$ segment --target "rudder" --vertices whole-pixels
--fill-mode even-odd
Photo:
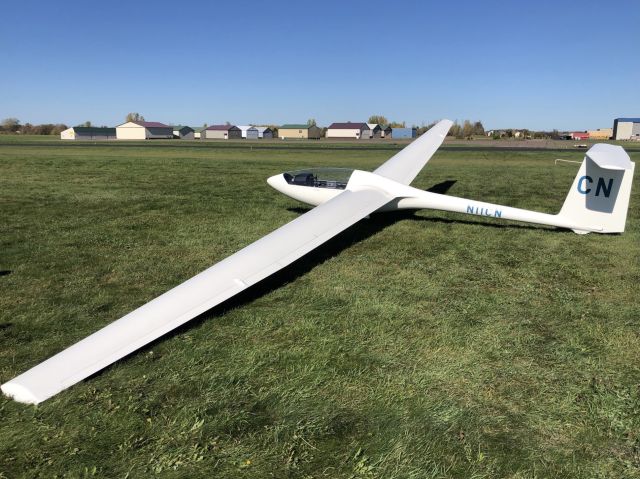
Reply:
[[[593,231],[604,233],[620,233],[624,231],[625,227],[635,164],[630,161],[630,157],[621,146],[607,144],[595,144],[586,153],[579,171],[567,196],[559,215],[574,224],[580,226],[585,226],[584,230],[577,228],[572,229],[577,233],[584,234]]]

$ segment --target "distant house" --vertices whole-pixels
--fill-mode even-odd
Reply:
[[[640,140],[640,118],[616,118],[614,121],[612,137],[615,140],[628,140],[632,139],[636,140]]]
[[[200,139],[201,137],[201,132],[207,127],[194,127],[192,128],[194,131],[194,139]]]
[[[258,138],[261,139],[272,139],[273,137],[273,133],[271,129],[267,127],[263,127],[258,126],[254,127],[258,130]]]
[[[571,135],[571,139],[574,140],[588,140],[589,138],[589,133],[587,132],[572,132]]]
[[[380,125],[380,137],[383,138],[391,138],[391,136],[392,130],[390,126],[386,125]]]
[[[613,129],[611,128],[601,128],[603,129],[591,130],[588,131],[589,136],[589,139],[596,140],[606,140],[610,139],[613,135]]]
[[[299,124],[285,124],[278,128],[278,136],[282,139],[319,139],[321,136],[322,130],[315,125]]]
[[[368,123],[367,125],[371,133],[369,138],[381,138],[382,136],[382,130],[379,124]]]
[[[412,138],[416,138],[417,134],[417,128],[391,128],[391,135],[393,139]]]
[[[329,126],[326,133],[326,138],[361,139],[365,136],[368,140],[370,130],[366,123],[355,123],[347,122],[345,123],[334,123]]]
[[[173,131],[173,137],[179,139],[191,139],[191,140],[195,138],[194,133],[195,135],[194,129],[188,126],[177,125],[172,127]]]
[[[241,131],[241,135],[243,139],[257,139],[259,138],[259,134],[258,129],[250,125],[239,125],[237,126]]]
[[[116,127],[116,135],[118,140],[133,140],[156,139],[169,139],[173,138],[173,128],[163,123],[157,122],[135,121],[137,122],[127,122]]]
[[[208,127],[201,132],[201,139],[207,140],[210,139],[242,139],[241,129],[236,126],[232,125],[213,125]]]
[[[61,139],[66,140],[109,140],[116,139],[116,128],[98,127],[72,127],[60,132]]]

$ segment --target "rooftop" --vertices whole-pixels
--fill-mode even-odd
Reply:
[[[232,125],[211,125],[206,128],[206,130],[213,130],[226,131],[232,128],[237,128],[236,126]]]
[[[368,128],[367,124],[365,123],[357,122],[355,123],[348,122],[344,123],[334,123],[329,126],[329,129],[359,129]]]
[[[76,133],[97,134],[110,134],[115,135],[116,130],[115,127],[89,127],[77,126],[72,128]]]
[[[170,126],[159,122],[136,121],[135,121],[131,123],[134,123],[138,125],[147,128],[171,128]]]
[[[281,126],[280,125],[280,129],[307,129],[314,125],[300,124],[285,124]]]

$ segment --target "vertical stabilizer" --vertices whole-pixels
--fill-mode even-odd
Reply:
[[[586,233],[593,230],[604,233],[619,233],[624,232],[635,164],[630,161],[630,157],[622,147],[608,144],[596,144],[587,151],[579,171],[567,196],[559,216],[576,225],[585,227],[584,231],[578,228],[573,229],[577,233]]]

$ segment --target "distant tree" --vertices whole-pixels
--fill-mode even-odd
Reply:
[[[469,120],[464,120],[462,128],[462,136],[465,138],[469,139],[472,137],[473,133],[473,126]]]
[[[52,129],[50,133],[51,134],[55,135],[59,135],[60,133],[68,128],[67,125],[63,124],[55,124]]]
[[[17,118],[9,117],[11,118],[7,118],[2,121],[2,129],[7,132],[14,133],[18,131],[20,127],[20,122]]]
[[[485,130],[481,121],[476,121],[473,125],[473,134],[476,135],[480,135],[484,136],[485,134]]]
[[[316,120],[313,118],[311,118],[307,120],[307,126],[317,126]]]
[[[145,118],[137,112],[127,113],[126,120],[124,121],[128,122],[145,121]]]
[[[228,126],[232,124],[228,121],[226,121],[225,124],[226,125]]]
[[[405,128],[406,126],[406,122],[402,122],[393,121],[388,124],[391,128]]]
[[[33,134],[33,130],[34,126],[30,123],[25,123],[21,128],[20,130],[22,134]]]
[[[458,138],[463,138],[462,129],[460,125],[456,120],[450,129],[449,128],[448,136],[450,136]]]
[[[368,120],[368,123],[383,125],[388,125],[389,123],[388,119],[385,116],[381,115],[371,115]]]
[[[436,122],[432,122],[430,123],[425,125],[424,123],[419,127],[417,127],[417,136],[419,136],[425,133],[430,129],[436,124]]]
[[[41,125],[36,125],[34,128],[34,133],[40,135],[47,135],[51,134],[54,126],[53,124],[39,124]]]

